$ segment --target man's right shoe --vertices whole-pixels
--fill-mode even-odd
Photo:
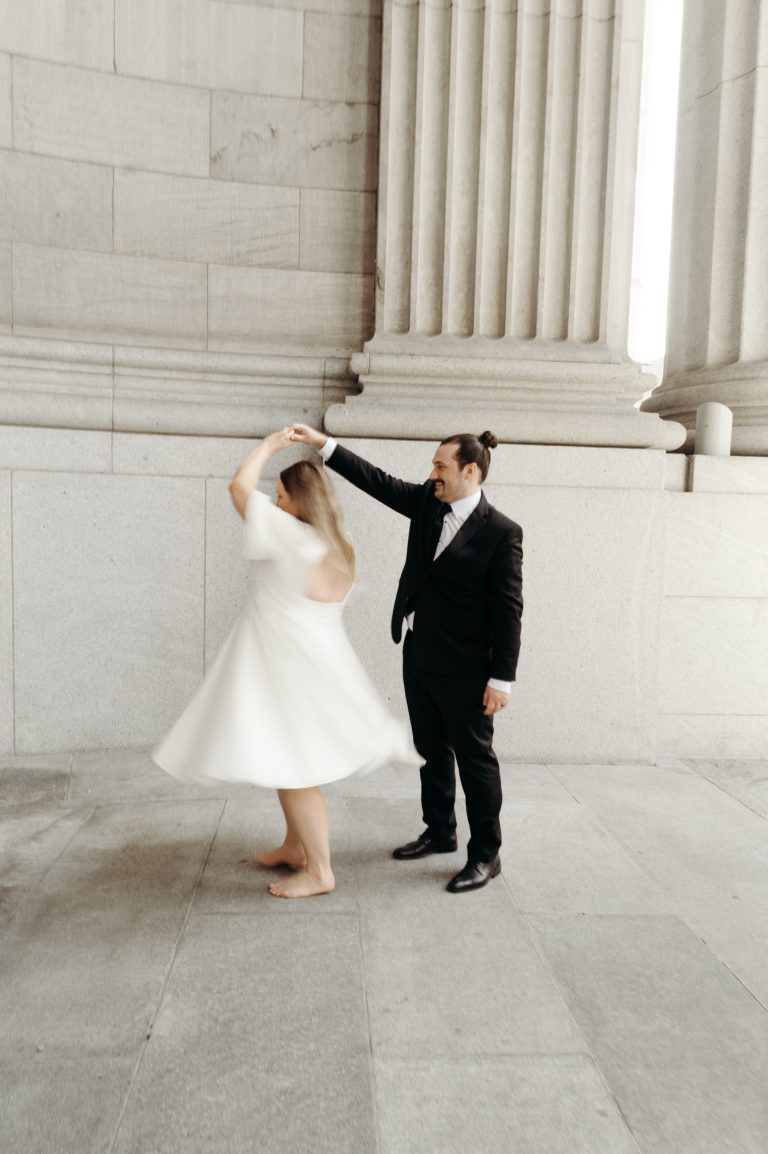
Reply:
[[[399,860],[409,860],[421,858],[433,854],[442,854],[455,852],[458,847],[457,837],[453,834],[450,838],[436,839],[429,832],[425,831],[419,838],[395,849],[392,856]]]

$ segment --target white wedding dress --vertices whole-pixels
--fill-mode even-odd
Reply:
[[[404,725],[390,716],[348,640],[342,623],[343,602],[321,603],[305,596],[308,569],[324,555],[327,547],[314,529],[273,505],[265,495],[255,490],[248,499],[243,533],[245,557],[250,560],[247,593],[243,609],[191,703],[152,755],[156,763],[174,777],[189,782],[245,782],[273,788],[302,788],[330,782],[392,762],[421,765]]]

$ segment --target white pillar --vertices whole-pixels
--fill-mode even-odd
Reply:
[[[684,430],[635,409],[635,401],[653,384],[626,355],[644,2],[636,0],[384,0],[376,332],[351,363],[363,386],[362,394],[328,410],[326,426],[338,434],[432,438],[450,428],[489,427],[504,441],[673,448],[683,440]]]
[[[665,380],[642,407],[685,424],[692,444],[698,405],[718,401],[733,410],[733,452],[754,455],[768,455],[768,80],[768,0],[687,0],[684,21],[667,356]]]

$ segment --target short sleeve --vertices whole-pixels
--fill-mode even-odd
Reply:
[[[246,507],[243,530],[243,556],[249,560],[264,560],[292,556],[309,564],[319,561],[328,549],[315,529],[275,506],[266,495],[255,489],[249,496]]]

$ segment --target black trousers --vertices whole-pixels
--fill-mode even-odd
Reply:
[[[456,830],[455,803],[455,766],[456,762],[465,796],[470,833],[468,861],[491,861],[501,845],[500,813],[502,798],[499,764],[493,749],[493,717],[484,715],[482,702],[486,681],[441,676],[419,670],[413,660],[411,631],[406,634],[403,649],[403,675],[406,698],[415,746],[424,761],[421,772],[423,819],[431,834],[439,838],[448,837]]]

